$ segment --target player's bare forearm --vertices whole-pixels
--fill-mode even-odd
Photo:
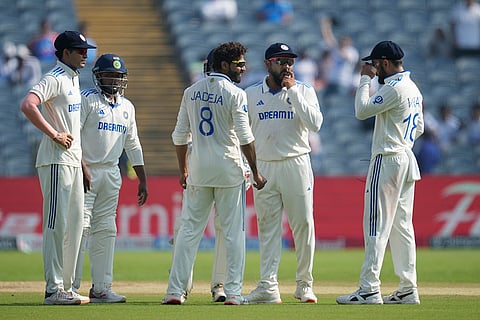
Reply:
[[[180,178],[179,183],[184,190],[186,187],[186,179],[188,175],[187,160],[188,144],[184,144],[186,145],[175,145],[177,158],[180,174]]]
[[[82,158],[81,165],[82,165],[83,179],[84,191],[85,193],[90,190],[91,186],[91,175],[89,170],[86,164]]]
[[[254,182],[253,186],[259,190],[262,189],[267,182],[267,179],[266,179],[259,173],[257,168],[256,157],[255,143],[254,141],[250,143],[245,145],[241,145],[241,149],[247,160],[249,164]]]
[[[37,95],[33,93],[29,93],[22,102],[20,106],[21,111],[23,112],[29,121],[45,134],[51,138],[51,139],[55,139],[58,133],[45,119],[38,108],[41,102]]]
[[[133,168],[139,180],[138,190],[137,195],[137,203],[140,207],[141,206],[146,203],[148,196],[147,178],[145,169],[143,165],[138,165],[140,166],[133,166]]]

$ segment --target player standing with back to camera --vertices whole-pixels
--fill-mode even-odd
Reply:
[[[43,197],[43,258],[46,286],[44,304],[51,305],[67,305],[88,303],[90,298],[81,296],[72,290],[76,263],[82,234],[83,205],[84,197],[81,161],[82,156],[80,128],[80,117],[81,101],[78,72],[86,63],[88,49],[95,47],[87,43],[86,38],[77,31],[65,31],[56,38],[54,44],[56,50],[55,54],[58,60],[56,66],[44,75],[38,84],[34,85],[22,102],[20,108],[29,120],[44,133],[38,149],[36,164]],[[41,112],[37,106],[42,105]]]
[[[214,258],[212,270],[211,289],[212,298],[213,302],[224,302],[226,298],[224,290],[224,285],[226,274],[226,253],[225,242],[223,238],[223,232],[220,223],[220,219],[215,211],[214,219],[215,233],[215,239]],[[208,76],[212,71],[212,64],[214,48],[208,54],[205,60],[204,59],[203,72],[204,76]],[[174,246],[173,248],[175,251],[175,240],[182,221],[181,216],[177,216],[175,221],[174,230],[174,236],[171,242]],[[187,295],[193,290],[193,270],[192,270],[185,294]],[[188,201],[187,193],[184,189],[182,208],[187,208],[186,201]],[[187,157],[191,150],[191,142],[188,145]]]
[[[417,287],[415,235],[412,221],[415,181],[420,179],[420,172],[412,148],[416,139],[422,134],[424,129],[422,105],[422,95],[415,83],[411,80],[409,71],[405,71],[402,64],[404,53],[398,44],[391,41],[382,41],[375,46],[370,55],[361,60],[372,62],[362,65],[360,84],[355,95],[355,115],[360,121],[375,116],[375,123],[372,141],[372,154],[365,187],[363,229],[364,234],[365,254],[360,276],[360,288],[351,294],[337,297],[336,301],[340,304],[420,304]],[[389,240],[395,272],[400,278],[399,288],[390,295],[382,298],[380,287],[380,275],[386,247]],[[381,87],[371,98],[369,94],[371,79],[377,75]]]
[[[143,153],[137,131],[134,105],[124,95],[128,80],[128,72],[123,59],[115,54],[103,54],[97,59],[92,71],[92,78],[96,88],[82,90],[81,129],[82,144],[86,194],[85,195],[83,234],[76,270],[74,289],[79,290],[81,281],[87,240],[89,234],[89,253],[91,268],[92,286],[89,293],[91,303],[109,303],[126,302],[126,297],[112,291],[114,253],[116,233],[116,214],[122,179],[118,163],[124,149],[138,178],[137,205],[142,206],[148,198],[147,179],[144,167]]]
[[[297,56],[286,43],[274,43],[265,52],[265,64],[268,74],[262,81],[247,88],[248,108],[253,131],[257,145],[257,154],[259,169],[269,177],[269,183],[261,190],[254,190],[254,202],[257,218],[260,255],[260,273],[261,279],[255,289],[245,297],[251,303],[282,303],[278,286],[278,271],[282,248],[282,216],[285,208],[294,239],[297,262],[296,281],[297,286],[294,297],[302,302],[317,303],[317,298],[313,292],[313,278],[312,273],[315,248],[315,236],[313,206],[313,194],[314,180],[309,153],[311,151],[308,139],[309,131],[318,132],[323,122],[323,118],[315,90],[311,85],[295,80],[293,65]]]
[[[246,68],[245,54],[247,49],[239,42],[227,42],[217,47],[213,54],[213,73],[191,85],[184,92],[175,128],[172,137],[176,150],[180,174],[179,182],[188,197],[188,201],[183,202],[181,226],[175,239],[175,246],[166,297],[162,300],[164,304],[183,304],[186,300],[186,291],[197,251],[213,205],[220,221],[224,237],[227,256],[227,272],[224,287],[226,298],[224,304],[237,305],[245,303],[242,293],[243,278],[245,261],[245,231],[244,226],[245,204],[245,169],[242,164],[242,151],[249,162],[255,187],[259,189],[264,187],[266,181],[257,170],[254,136],[249,126],[246,93],[233,83],[239,83]],[[191,152],[188,152],[188,144],[191,139]]]

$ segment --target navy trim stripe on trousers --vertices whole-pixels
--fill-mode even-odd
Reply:
[[[50,200],[49,207],[50,205],[48,216],[48,223],[47,227],[53,230],[55,227],[57,208],[58,186],[58,168],[59,168],[58,164],[53,164],[51,165],[50,176],[51,181],[50,184]]]
[[[382,160],[382,155],[380,154],[375,157],[371,178],[370,185],[370,214],[369,218],[370,224],[369,236],[375,236],[377,232],[377,227],[378,205],[378,193],[379,183],[380,171]]]

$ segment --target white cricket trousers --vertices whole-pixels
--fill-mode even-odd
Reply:
[[[389,240],[395,273],[400,279],[399,290],[403,291],[417,287],[416,260],[416,249],[414,231],[412,220],[413,214],[414,190],[415,182],[409,180],[409,160],[406,152],[393,155],[378,155],[370,163],[365,189],[364,202],[364,219],[363,224],[365,248],[365,254],[360,277],[360,287],[367,292],[375,292],[380,290],[380,275],[387,244]]]
[[[180,295],[186,292],[201,238],[204,233],[213,204],[223,232],[226,251],[227,271],[224,286],[225,293],[229,296],[234,295],[241,295],[245,261],[245,224],[244,220],[245,210],[245,182],[238,186],[225,188],[188,186],[185,192],[188,200],[183,202],[181,218],[182,220],[180,228],[176,237],[172,263],[167,290],[167,294],[173,294]]]
[[[116,214],[122,180],[120,171],[118,166],[113,166],[91,165],[89,168],[91,175],[91,188],[85,195],[83,229],[82,239],[77,264],[74,285],[75,288],[80,288],[83,270],[85,253],[87,245],[88,236],[90,236],[88,243],[88,248],[90,260],[90,270],[94,291],[98,293],[110,288],[112,284],[113,278],[114,253],[117,230],[116,225]]]
[[[258,169],[269,181],[262,190],[254,189],[254,202],[257,218],[260,255],[260,270],[261,282],[265,285],[271,287],[278,286],[278,270],[281,256],[283,231],[282,224],[282,216],[285,209],[293,237],[297,262],[296,279],[297,283],[302,283],[310,287],[314,284],[312,274],[315,246],[315,234],[313,208],[313,193],[314,181],[309,154],[304,155],[280,161],[258,161]]]
[[[214,212],[215,243],[214,252],[214,258],[212,270],[211,287],[212,291],[216,285],[225,283],[226,275],[226,253],[225,242],[219,216],[215,210]],[[175,250],[175,246],[177,235],[182,223],[181,219],[181,215],[177,215],[174,225],[174,233],[173,250]],[[193,269],[187,286],[187,292],[190,292],[193,288]],[[184,191],[182,202],[182,209],[186,210],[187,195]]]
[[[74,279],[76,261],[79,250],[82,232],[83,208],[84,197],[82,168],[56,164],[46,165],[37,169],[43,197],[43,250],[44,272],[47,293],[54,293],[61,289],[70,290]]]

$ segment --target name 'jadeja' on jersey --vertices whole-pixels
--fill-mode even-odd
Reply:
[[[192,96],[191,99],[192,101],[199,100],[205,102],[213,103],[223,105],[223,97],[214,93],[205,92],[205,91],[202,92],[198,91],[194,91]]]

